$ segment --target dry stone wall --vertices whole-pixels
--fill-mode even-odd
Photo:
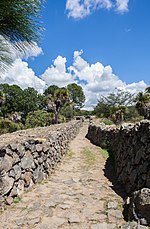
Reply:
[[[80,121],[73,121],[66,124],[61,124],[48,127],[43,127],[21,131],[16,132],[11,134],[7,134],[0,136],[0,203],[1,207],[4,203],[11,204],[14,198],[22,195],[24,191],[30,188],[33,184],[41,181],[47,178],[52,173],[56,166],[61,160],[63,156],[66,152],[68,148],[68,142],[76,136],[78,130],[83,123]]]
[[[90,124],[88,132],[87,137],[92,143],[102,147],[108,149],[109,153],[114,155],[116,174],[118,180],[124,187],[127,193],[128,199],[128,203],[129,207],[128,214],[130,210],[130,217],[141,221],[142,224],[150,224],[150,121],[144,120],[139,123],[135,125],[131,124],[125,124],[120,127],[111,126],[107,126],[104,124]]]

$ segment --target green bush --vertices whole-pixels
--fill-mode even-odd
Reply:
[[[72,107],[70,106],[67,106],[63,107],[61,111],[61,115],[65,117],[66,120],[70,120],[74,117],[74,113],[75,113]]]
[[[14,132],[18,130],[20,130],[24,128],[24,125],[21,123],[16,123],[12,121],[11,121],[8,119],[0,119],[0,134],[2,134]]]
[[[28,128],[32,128],[41,126],[42,127],[47,126],[52,124],[54,119],[54,115],[53,113],[49,113],[45,111],[41,110],[36,110],[38,111],[35,111],[28,113],[25,123],[25,127]]]
[[[111,125],[115,123],[111,120],[106,118],[102,118],[101,117],[100,122],[102,122],[106,125]]]

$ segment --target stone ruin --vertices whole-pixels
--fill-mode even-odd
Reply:
[[[139,123],[135,124],[125,124],[120,127],[112,126],[107,126],[103,123],[99,124],[90,124],[88,131],[87,138],[94,144],[107,149],[110,155],[112,154],[114,158],[116,174],[118,180],[126,191],[125,210],[126,218],[130,220],[134,219],[135,220],[144,225],[150,225],[150,120],[144,120]]]
[[[5,134],[0,136],[0,205],[1,209],[6,203],[10,205],[15,197],[21,197],[24,191],[30,188],[36,183],[48,178],[48,177],[54,170],[57,164],[61,161],[63,157],[66,153],[68,149],[68,145],[69,141],[75,137],[77,133],[79,128],[82,124],[82,120],[78,121],[72,121],[68,123],[55,125],[48,127],[42,127],[15,132],[11,134]]]

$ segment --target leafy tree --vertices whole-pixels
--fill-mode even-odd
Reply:
[[[150,87],[149,87],[145,89],[145,92],[139,92],[136,97],[135,99],[136,105],[136,107],[140,115],[144,116],[144,118],[149,119],[150,119]]]
[[[65,117],[66,121],[68,121],[72,119],[73,118],[75,114],[72,104],[68,103],[66,103],[62,108],[61,110],[61,114]]]
[[[23,95],[23,91],[19,86],[15,85],[2,84],[1,83],[0,88],[1,93],[3,93],[5,97],[5,102],[1,107],[1,113],[4,118],[9,114],[13,113],[14,112],[21,112],[22,110],[22,103]]]
[[[41,29],[41,26],[38,19],[40,15],[41,8],[44,1],[42,0],[1,0],[0,3],[0,67],[1,69],[5,69],[13,60],[9,54],[8,54],[10,50],[10,44],[16,49],[22,52],[25,52],[28,45],[33,43],[34,42],[38,41],[39,33]]]
[[[4,91],[0,91],[0,107],[4,104],[5,100],[5,96],[3,92]]]
[[[115,106],[128,106],[132,104],[133,104],[134,96],[134,94],[129,93],[131,92],[120,90],[122,89],[117,89],[117,91],[113,93],[110,93],[109,95],[105,97],[103,96],[101,97],[105,103],[112,107]]]
[[[54,121],[57,125],[58,121],[58,116],[63,106],[69,101],[68,90],[65,88],[60,88],[56,89],[53,93],[53,96],[52,94],[48,94],[46,93],[47,95],[45,97],[45,109],[49,112],[53,112],[55,117],[54,120]]]
[[[77,83],[72,83],[73,84],[69,84],[67,87],[67,88],[69,92],[70,103],[71,102],[72,102],[74,107],[78,109],[81,109],[83,106],[85,101],[85,97],[82,87],[76,84]]]
[[[123,91],[119,89],[115,93],[111,93],[107,96],[106,97],[102,96],[101,97],[98,101],[98,103],[94,109],[94,114],[95,114],[99,117],[103,118],[103,117],[107,118],[111,118],[114,122],[114,123],[118,124],[122,122],[124,120],[125,114],[127,110],[126,108],[132,104],[133,104],[133,95],[130,93],[126,91]]]
[[[54,96],[54,95],[57,89],[58,91],[59,87],[55,85],[50,85],[44,92],[45,97],[46,95],[50,95]]]
[[[22,103],[22,112],[23,118],[27,118],[26,117],[29,112],[35,111],[41,108],[42,96],[38,94],[38,93],[34,88],[28,87],[26,90],[25,88],[23,92]]]

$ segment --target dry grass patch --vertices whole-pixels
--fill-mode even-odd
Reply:
[[[87,148],[86,148],[82,150],[81,153],[83,158],[86,165],[85,167],[89,167],[87,168],[94,166],[96,163],[96,157],[94,152]]]

